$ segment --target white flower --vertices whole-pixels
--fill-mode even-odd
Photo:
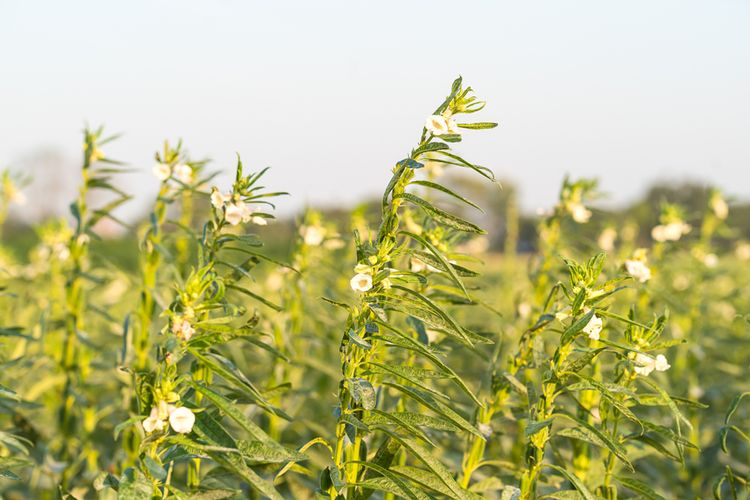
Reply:
[[[162,163],[156,163],[153,168],[153,173],[161,182],[166,181],[170,177],[172,172],[171,168],[168,164]]]
[[[735,250],[735,255],[741,260],[745,261],[750,259],[750,243],[744,242],[740,242],[737,246]]]
[[[718,265],[719,261],[718,257],[717,255],[713,253],[709,253],[703,257],[703,263],[709,268],[714,268]]]
[[[666,371],[671,367],[664,355],[660,354],[655,358],[645,354],[639,353],[635,356],[634,361],[637,366],[634,367],[634,371],[638,374],[643,376],[647,376],[655,370],[660,371]]]
[[[223,208],[226,203],[231,199],[231,196],[222,194],[215,186],[212,190],[210,198],[212,205],[217,209]]]
[[[193,169],[189,165],[183,164],[179,164],[174,167],[174,174],[177,179],[182,182],[186,184],[192,183],[193,179]]]
[[[360,292],[366,292],[372,288],[372,277],[370,274],[358,273],[351,279],[350,284],[351,288],[355,291]]]
[[[410,268],[412,272],[418,273],[425,270],[427,266],[425,263],[420,260],[413,257],[410,260]]]
[[[518,315],[522,318],[527,318],[531,315],[532,311],[532,307],[530,303],[526,302],[522,302],[518,304],[517,311]]]
[[[191,432],[192,429],[195,422],[195,415],[191,410],[185,407],[181,407],[173,410],[169,416],[169,421],[170,425],[175,432],[185,434]]]
[[[160,431],[164,429],[165,425],[164,421],[159,418],[157,407],[153,407],[151,411],[149,416],[141,422],[146,433],[151,433],[155,431]]]
[[[597,242],[599,247],[606,252],[610,252],[614,250],[614,244],[616,240],[617,236],[617,231],[611,227],[603,230],[599,237]]]
[[[728,217],[729,211],[728,205],[724,199],[720,196],[714,196],[711,201],[711,207],[716,217],[722,220],[724,220]]]
[[[586,208],[583,204],[579,203],[572,203],[568,208],[570,214],[575,222],[582,224],[587,223],[590,219],[592,215],[592,212]]]
[[[225,207],[225,212],[224,216],[226,221],[233,226],[243,222],[247,209],[243,201],[238,201],[240,202],[228,203]]]
[[[602,320],[594,314],[591,318],[587,325],[583,328],[583,332],[586,333],[591,340],[599,340],[603,324]]]
[[[624,264],[626,270],[628,274],[639,281],[639,282],[644,283],[651,279],[652,274],[650,268],[641,260],[626,260]]]
[[[258,216],[252,216],[250,220],[251,223],[261,226],[266,226],[268,223],[266,218]]]
[[[425,124],[425,128],[434,135],[438,136],[443,135],[450,134],[450,126],[448,120],[441,115],[433,115],[428,117]]]
[[[305,245],[312,246],[316,246],[320,245],[323,241],[325,237],[325,229],[319,226],[315,225],[311,226],[306,226],[304,225],[299,228],[299,233],[303,240]]]
[[[183,318],[180,318],[173,320],[172,328],[172,332],[180,339],[186,342],[190,340],[195,333],[195,329],[193,328],[188,320]]]
[[[665,225],[657,225],[652,230],[652,237],[656,242],[677,241],[684,235],[689,233],[692,229],[690,225],[683,222],[672,222]]]

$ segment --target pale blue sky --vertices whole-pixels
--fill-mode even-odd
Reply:
[[[459,149],[469,158],[520,184],[526,209],[551,205],[563,174],[598,176],[615,201],[629,200],[653,179],[709,179],[737,196],[750,198],[750,1],[574,1],[494,2],[464,1],[294,2],[130,0],[126,2],[0,0],[0,164],[13,164],[38,148],[56,148],[75,161],[80,153],[80,130],[85,120],[126,134],[111,150],[112,155],[150,172],[153,152],[164,138],[183,138],[193,154],[213,157],[215,166],[230,170],[236,150],[250,167],[273,167],[267,184],[294,194],[281,205],[287,211],[306,203],[350,201],[382,190],[393,162],[403,157],[415,141],[426,115],[445,94],[454,76],[460,73],[489,103],[481,119],[500,121],[499,129],[469,135]],[[155,181],[147,175],[130,178],[129,187],[143,198],[154,193]]]

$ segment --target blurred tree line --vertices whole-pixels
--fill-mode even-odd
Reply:
[[[523,213],[519,208],[519,199],[523,196],[512,182],[506,181],[494,186],[462,176],[450,176],[445,183],[484,208],[484,213],[457,206],[452,209],[488,230],[489,251],[527,253],[536,250],[538,214]],[[589,224],[571,224],[567,230],[576,231],[578,240],[593,246],[604,227],[622,228],[626,223],[637,228],[640,241],[645,245],[649,240],[651,228],[657,225],[661,205],[665,202],[676,203],[684,206],[689,221],[697,221],[707,205],[711,186],[695,182],[687,182],[679,185],[658,184],[649,188],[641,198],[625,206],[617,208],[598,209],[596,203],[591,207],[595,214]],[[92,242],[102,250],[94,254],[105,255],[125,269],[136,268],[137,230],[147,218],[145,214],[125,232],[113,233],[108,238]],[[266,228],[259,228],[270,252],[282,259],[287,254],[294,241],[298,216],[282,218]],[[336,224],[345,238],[350,234],[352,210],[356,210],[368,220],[376,219],[380,209],[380,200],[374,198],[356,207],[316,207],[328,221]],[[37,238],[33,227],[16,218],[11,218],[4,229],[6,247],[20,259],[36,242]],[[728,223],[742,238],[750,240],[750,203],[732,203]],[[195,203],[196,220],[203,218],[197,214],[208,211],[208,201]],[[450,204],[451,200],[446,197],[441,203]],[[548,209],[558,200],[550,200]]]

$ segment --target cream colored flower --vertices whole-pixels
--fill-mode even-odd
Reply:
[[[441,115],[433,115],[428,117],[425,124],[425,128],[434,135],[438,136],[443,135],[450,134],[450,127],[447,119]]]
[[[189,165],[183,164],[179,164],[174,167],[174,174],[177,179],[182,182],[186,184],[191,184],[193,181],[193,169]]]
[[[191,410],[185,407],[181,407],[173,410],[169,416],[169,421],[170,425],[175,432],[183,434],[191,432],[195,422],[195,415]]]
[[[750,259],[750,243],[744,242],[740,242],[737,246],[735,250],[735,254],[738,259],[745,261]]]
[[[303,240],[306,245],[311,246],[316,246],[320,245],[323,241],[325,237],[326,232],[324,228],[316,225],[308,226],[304,225],[299,228],[299,233]]]
[[[652,276],[651,271],[644,261],[640,260],[626,260],[624,264],[627,273],[635,279],[642,283],[644,283],[651,279]]]
[[[599,237],[597,241],[599,247],[606,252],[610,252],[614,250],[615,246],[615,242],[618,236],[617,231],[613,228],[610,227],[603,230]]]
[[[461,132],[456,122],[451,118],[446,118],[447,129],[449,134],[459,135]]]
[[[591,340],[600,340],[600,333],[602,329],[603,325],[602,319],[593,314],[587,325],[583,328],[583,332],[586,333]]]
[[[593,213],[585,207],[582,203],[573,203],[568,206],[568,210],[570,214],[574,221],[580,224],[588,223]]]
[[[165,426],[165,422],[159,418],[157,408],[152,408],[149,416],[141,422],[145,432],[149,434],[155,431],[159,431],[163,430]]]
[[[728,217],[729,211],[728,205],[724,199],[719,195],[714,195],[711,200],[711,208],[717,218],[724,220]]]
[[[237,225],[242,222],[246,214],[247,209],[246,205],[241,201],[229,203],[225,206],[225,212],[224,217],[227,222],[232,225]]]
[[[153,173],[159,180],[163,182],[167,180],[171,176],[172,172],[171,168],[168,164],[162,163],[156,163],[153,168]]]
[[[217,209],[222,209],[227,202],[231,199],[231,195],[225,195],[220,192],[218,188],[214,187],[213,186],[210,198],[212,205]]]
[[[253,216],[250,218],[250,222],[257,225],[261,226],[265,226],[268,225],[268,220],[264,217],[257,216]]]
[[[709,253],[703,257],[703,262],[706,267],[710,268],[714,268],[718,265],[719,261],[719,259],[717,255],[713,253]]]
[[[672,222],[665,225],[657,225],[652,230],[652,237],[656,242],[677,241],[684,235],[689,233],[692,229],[690,225],[683,222]]]
[[[372,281],[372,277],[370,274],[358,273],[351,279],[350,284],[351,288],[355,291],[363,293],[371,289],[373,285]]]
[[[195,333],[195,330],[187,319],[183,318],[178,318],[173,320],[172,327],[172,332],[181,340],[186,342],[190,340]]]

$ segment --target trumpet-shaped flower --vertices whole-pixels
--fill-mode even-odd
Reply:
[[[222,209],[227,202],[231,199],[231,196],[222,194],[215,186],[212,190],[210,198],[212,205],[217,209]]]
[[[162,431],[165,427],[165,421],[159,418],[157,407],[153,407],[151,411],[149,416],[141,422],[145,432],[149,434],[155,431]]]
[[[159,180],[163,182],[170,178],[172,171],[171,167],[167,164],[163,163],[156,163],[153,168],[153,173]]]
[[[358,273],[351,279],[350,284],[351,288],[355,291],[362,293],[369,291],[373,287],[372,277],[370,274]]]
[[[185,407],[181,407],[173,410],[169,416],[169,423],[173,430],[178,433],[185,434],[191,432],[195,422],[195,414],[189,409]]]
[[[574,221],[580,224],[588,223],[593,213],[585,207],[582,203],[573,203],[568,206],[568,210],[570,214]]]
[[[174,167],[174,174],[177,179],[182,182],[186,184],[191,184],[193,180],[193,169],[189,165],[185,164],[179,164]]]
[[[597,241],[599,247],[606,252],[610,252],[614,250],[615,246],[615,242],[617,238],[617,231],[613,228],[610,227],[603,230],[599,237]]]
[[[248,213],[248,209],[245,203],[241,201],[237,201],[230,203],[226,204],[225,209],[225,219],[229,224],[233,225],[237,225],[242,222],[248,222],[244,219],[251,217]]]
[[[305,245],[312,246],[316,246],[320,245],[323,241],[325,237],[325,228],[315,225],[308,226],[304,225],[299,228],[299,233],[303,240]]]
[[[601,331],[603,326],[602,319],[593,314],[587,325],[583,328],[583,332],[586,333],[591,340],[599,340]]]
[[[433,115],[428,117],[425,124],[425,128],[435,136],[448,135],[456,135],[461,133],[456,122],[452,118],[441,115]]]

